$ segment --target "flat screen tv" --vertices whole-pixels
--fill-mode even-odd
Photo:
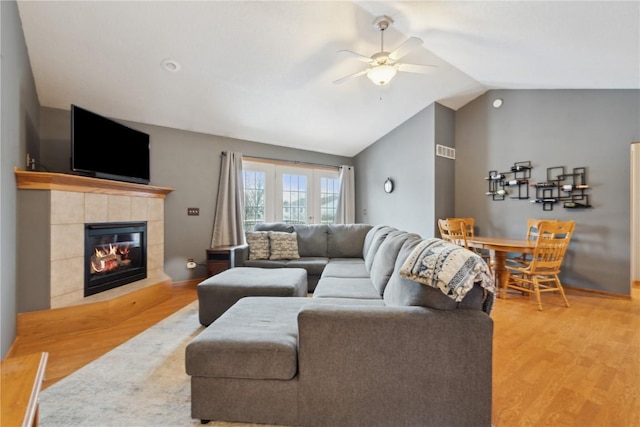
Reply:
[[[87,176],[144,184],[150,184],[150,158],[149,135],[121,124],[75,105],[71,105],[71,170]]]

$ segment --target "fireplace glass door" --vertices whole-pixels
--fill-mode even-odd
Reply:
[[[85,224],[85,290],[84,295],[88,296],[136,281],[141,280],[147,277],[146,254],[146,238],[147,226],[146,222],[126,222],[124,223],[99,223]]]

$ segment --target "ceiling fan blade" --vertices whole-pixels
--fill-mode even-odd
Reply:
[[[393,60],[393,61],[397,61],[410,52],[420,46],[424,43],[422,39],[416,37],[412,37],[407,40],[401,45],[389,54],[389,58]]]
[[[371,63],[373,61],[372,58],[365,56],[349,50],[339,50],[337,53],[341,55],[367,63]]]
[[[358,77],[367,73],[368,69],[364,69],[364,70],[357,72],[334,81],[333,83],[336,84],[340,84],[350,79]]]
[[[396,64],[399,70],[399,71],[406,72],[422,74],[428,74],[434,71],[439,66],[433,65],[427,65],[405,64]]]

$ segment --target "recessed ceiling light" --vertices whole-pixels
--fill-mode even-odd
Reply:
[[[176,72],[180,70],[181,69],[181,65],[176,61],[171,59],[165,59],[161,61],[161,67],[165,70],[171,72]]]
[[[500,108],[502,106],[503,102],[503,100],[499,98],[498,98],[493,101],[493,107],[496,108]]]

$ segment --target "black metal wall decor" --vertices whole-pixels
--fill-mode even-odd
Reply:
[[[492,196],[492,200],[505,200],[507,194],[515,194],[516,190],[518,195],[512,195],[508,198],[515,199],[529,199],[529,180],[531,176],[531,171],[532,167],[530,161],[517,162],[511,167],[509,171],[503,172],[499,172],[496,170],[489,171],[489,176],[485,177],[489,184],[489,188],[486,194]]]
[[[494,170],[489,171],[489,175],[485,178],[489,186],[486,195],[490,195],[494,201],[506,200],[508,194],[510,199],[529,199],[529,187],[535,188],[535,199],[529,200],[535,204],[541,204],[544,211],[553,211],[553,205],[562,202],[564,208],[573,209],[591,208],[588,191],[591,187],[587,184],[586,173],[586,167],[573,168],[572,173],[567,173],[564,166],[560,166],[547,168],[546,181],[530,184],[532,166],[531,161],[515,162],[509,171],[501,172]]]
[[[542,204],[544,211],[548,211],[553,210],[553,205],[557,203],[563,202],[563,207],[570,209],[590,208],[589,195],[585,192],[590,189],[586,179],[586,167],[573,168],[572,173],[566,173],[564,166],[547,168],[547,176],[546,181],[537,183],[532,185],[536,190],[536,198],[530,201],[534,203]]]

